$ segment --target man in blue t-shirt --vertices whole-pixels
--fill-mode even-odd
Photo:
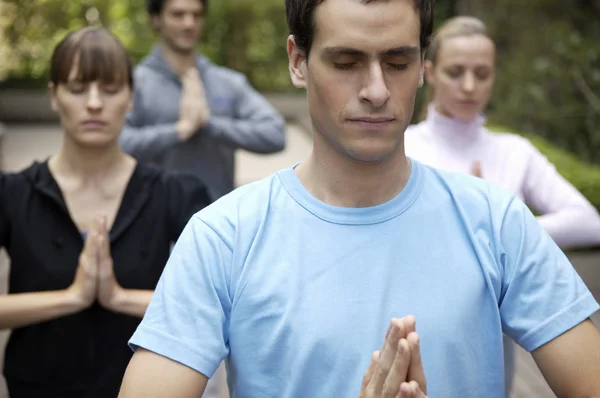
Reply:
[[[433,0],[286,0],[290,75],[295,86],[306,89],[314,130],[314,146],[311,155],[302,163],[232,192],[193,217],[177,243],[146,314],[130,344],[136,351],[124,379],[120,397],[198,397],[222,359],[228,362],[230,392],[233,397],[311,398],[366,397],[504,397],[502,336],[504,332],[532,354],[557,396],[582,397],[600,395],[600,333],[588,318],[600,308],[569,262],[522,202],[507,192],[478,178],[434,170],[404,156],[403,135],[413,113],[415,95],[423,80],[423,56],[432,28]],[[370,356],[385,341],[382,353]]]

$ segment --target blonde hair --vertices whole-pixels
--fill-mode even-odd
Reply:
[[[488,33],[485,23],[476,17],[468,16],[458,16],[446,20],[435,32],[429,45],[426,53],[426,57],[432,64],[436,63],[440,47],[443,40],[456,37],[472,36],[477,35],[482,35],[491,39]],[[430,102],[433,100],[434,90],[432,86],[428,86],[422,111],[419,119],[424,120],[427,115],[427,108]]]

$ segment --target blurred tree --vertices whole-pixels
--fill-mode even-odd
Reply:
[[[143,1],[123,0],[83,0],[79,2],[69,2],[58,0],[2,0],[0,11],[3,17],[0,21],[0,54],[8,55],[0,58],[0,79],[7,78],[38,81],[45,79],[50,55],[55,45],[68,31],[89,25],[101,25],[109,28],[131,49],[147,48],[152,40],[152,33],[147,27]]]
[[[285,16],[285,5],[283,0],[220,0],[211,2],[211,6],[204,30],[204,40],[200,47],[203,53],[210,57],[216,63],[232,68],[245,74],[254,86],[260,90],[277,91],[290,91],[294,90],[289,78],[286,45],[288,31]]]
[[[518,131],[532,131],[588,160],[600,163],[600,25],[600,0],[527,0],[438,0],[436,6],[436,26],[450,16],[458,13],[475,15],[486,21],[497,44],[499,73],[495,91],[488,114],[490,121],[509,125]],[[107,26],[122,40],[136,61],[148,53],[155,39],[145,11],[145,2],[141,0],[82,0],[78,2],[59,0],[0,0],[0,81],[0,85],[45,87],[49,56],[54,46],[69,30],[90,24]],[[256,88],[263,91],[295,91],[289,81],[285,43],[288,32],[286,24],[283,0],[212,0],[204,31],[204,40],[198,48],[216,63],[235,69],[245,74]],[[416,116],[423,104],[423,89],[417,96]]]
[[[454,10],[457,15],[471,15],[481,17],[483,13],[485,7],[484,2],[486,0],[455,0]]]
[[[130,51],[134,60],[138,61],[149,52],[155,38],[145,10],[145,2],[138,0],[83,0],[79,2],[67,2],[60,0],[0,0],[0,56],[0,80],[10,79],[9,85],[41,86],[45,84],[49,57],[55,45],[68,31],[87,25],[102,25],[113,31]],[[264,0],[259,2],[248,0],[212,0],[204,31],[204,39],[199,48],[215,62],[243,72],[257,88],[262,89],[283,91],[292,89],[287,73],[287,59],[285,44],[288,32],[285,21],[284,2],[280,0]]]
[[[567,4],[560,0],[530,0],[526,2],[518,0],[486,0],[486,7],[481,9],[482,17],[488,25],[492,36],[498,45],[498,74],[495,92],[488,115],[491,121],[508,124],[520,131],[529,131],[546,138],[552,142],[577,154],[585,160],[600,163],[600,70],[600,24],[593,22],[600,17],[600,2],[574,1]]]

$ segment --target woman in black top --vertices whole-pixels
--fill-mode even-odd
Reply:
[[[59,153],[18,173],[0,174],[0,247],[6,247],[11,260],[9,295],[0,296],[0,329],[14,329],[7,346],[5,358],[5,375],[11,398],[116,397],[125,369],[132,354],[127,344],[144,312],[170,253],[170,248],[191,216],[210,202],[204,184],[191,175],[169,173],[152,166],[138,163],[119,149],[118,138],[126,113],[132,106],[132,67],[127,52],[116,38],[105,29],[85,28],[68,34],[56,48],[52,57],[49,87],[53,109],[59,114],[65,140]]]

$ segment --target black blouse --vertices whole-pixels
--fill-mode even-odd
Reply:
[[[116,397],[126,368],[132,355],[127,343],[139,323],[140,318],[111,312],[95,304],[87,310],[71,315],[13,330],[6,349],[4,371],[11,398],[23,398]],[[0,174],[0,247],[6,247],[11,260],[9,293],[48,291],[68,288],[73,281],[80,254],[83,248],[83,238],[69,214],[59,187],[49,171],[47,163],[37,163],[18,173]],[[154,166],[138,163],[128,184],[110,234],[110,246],[116,279],[124,289],[154,289],[169,256],[171,244],[175,241],[192,215],[210,203],[207,191],[201,181],[189,174],[164,171]]]

